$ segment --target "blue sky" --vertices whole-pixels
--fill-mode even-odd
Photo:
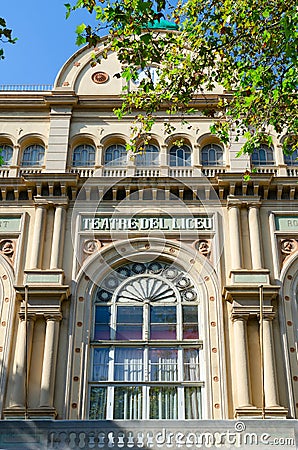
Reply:
[[[5,59],[0,61],[0,84],[53,84],[60,69],[64,63],[78,48],[75,43],[76,36],[75,32],[76,26],[83,22],[92,23],[92,16],[85,11],[77,11],[72,13],[69,19],[65,18],[65,8],[64,3],[75,3],[69,0],[48,0],[44,1],[36,0],[16,0],[12,2],[8,0],[1,0],[0,16],[6,20],[8,28],[13,28],[13,36],[19,38],[15,45],[4,44]]]

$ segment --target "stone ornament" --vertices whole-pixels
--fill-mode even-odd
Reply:
[[[15,244],[14,240],[8,239],[4,239],[0,240],[0,253],[8,258],[9,258],[10,262],[14,260],[15,250]]]
[[[285,239],[280,239],[279,244],[279,250],[280,262],[281,266],[285,263],[292,254],[298,251],[298,240],[290,238],[283,238]]]
[[[106,83],[109,79],[109,75],[107,73],[103,72],[95,72],[91,77],[93,82],[97,84],[102,84]]]
[[[101,248],[101,243],[99,240],[93,239],[88,239],[90,240],[86,240],[83,245],[83,252],[88,255],[92,254],[97,251]]]
[[[209,257],[211,253],[211,246],[209,240],[205,239],[203,239],[195,241],[194,245],[197,251],[202,255],[206,257]]]

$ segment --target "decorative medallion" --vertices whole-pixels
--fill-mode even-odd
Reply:
[[[15,241],[13,240],[7,239],[4,239],[0,240],[0,253],[6,257],[12,262],[13,262],[15,254]]]
[[[112,293],[109,292],[103,289],[99,289],[96,294],[96,296],[99,301],[106,302],[110,301],[112,297]]]
[[[95,72],[91,77],[93,82],[97,84],[102,84],[106,83],[109,79],[109,75],[107,73],[103,72]]]
[[[203,240],[199,240],[194,243],[196,250],[201,254],[206,257],[209,257],[211,252],[211,248],[210,243],[208,240],[204,239]]]
[[[298,251],[298,241],[295,239],[291,239],[287,238],[285,239],[281,239],[279,243],[280,251],[280,260],[282,266],[292,254]]]
[[[197,295],[197,294],[194,289],[190,289],[183,291],[182,294],[183,299],[187,301],[194,301],[196,299]]]
[[[84,253],[89,254],[91,254],[97,251],[101,248],[101,243],[99,240],[93,239],[88,239],[90,240],[86,240],[83,245],[83,249]]]

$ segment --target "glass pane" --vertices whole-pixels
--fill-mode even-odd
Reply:
[[[199,354],[199,349],[184,349],[184,381],[199,381],[200,379],[200,375]]]
[[[178,410],[177,387],[151,387],[149,395],[150,395],[150,419],[178,419]]]
[[[183,306],[183,338],[186,339],[198,339],[199,337],[198,322],[198,313],[197,306]]]
[[[101,307],[97,306],[95,309],[95,320],[94,339],[97,340],[105,340],[110,339],[110,308],[108,307]]]
[[[106,419],[107,396],[107,391],[106,387],[91,387],[90,394],[89,418],[89,419],[94,420],[102,420]]]
[[[176,306],[150,306],[150,320],[151,324],[150,329],[150,339],[154,340],[163,339],[176,339]]]
[[[154,349],[149,349],[149,375],[151,381],[177,381],[178,375],[177,364],[177,360],[178,350],[171,348],[158,348]]]
[[[140,348],[116,348],[115,351],[114,379],[117,381],[143,381],[143,350]]]
[[[121,340],[131,340],[142,339],[143,310],[143,307],[123,306],[117,306],[117,326],[116,339]]]
[[[176,326],[172,325],[168,325],[164,324],[166,325],[152,325],[150,328],[150,339],[153,340],[175,340],[176,338]]]
[[[117,323],[131,323],[135,324],[144,322],[143,321],[143,307],[127,306],[118,306],[117,311]]]
[[[190,388],[185,388],[185,419],[201,419],[202,415],[201,408],[201,388],[199,387],[188,387]]]
[[[95,381],[103,381],[108,380],[108,373],[109,353],[109,349],[107,348],[95,348],[93,354],[93,373],[92,380]]]
[[[124,419],[129,420],[142,418],[142,387],[115,387],[114,392],[114,419]]]

